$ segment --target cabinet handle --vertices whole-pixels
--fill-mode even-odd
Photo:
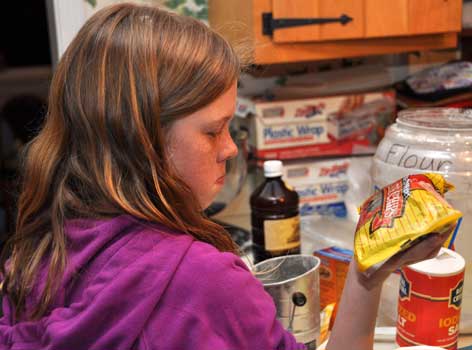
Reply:
[[[340,23],[343,25],[345,25],[353,20],[353,18],[347,15],[343,14],[337,18],[280,18],[274,19],[272,13],[262,13],[263,26],[262,30],[264,35],[273,35],[273,31],[277,29],[317,24],[318,25],[326,24],[331,23]]]

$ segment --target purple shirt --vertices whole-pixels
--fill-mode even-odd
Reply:
[[[208,244],[196,241],[191,237],[160,226],[142,223],[129,216],[121,216],[114,219],[103,221],[77,220],[69,222],[66,227],[68,242],[68,265],[58,294],[50,313],[37,321],[15,321],[8,298],[3,299],[4,317],[0,319],[0,349],[29,350],[62,350],[179,349],[210,349],[214,350],[235,349],[304,349],[303,344],[297,344],[293,336],[276,320],[274,303],[258,280],[254,278],[240,258],[230,253],[222,253]],[[28,309],[37,298],[42,286],[38,285],[27,299]],[[44,268],[39,272],[40,280],[44,280]]]

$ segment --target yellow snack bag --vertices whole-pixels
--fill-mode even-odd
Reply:
[[[410,247],[416,239],[434,232],[440,232],[445,226],[453,224],[462,216],[461,212],[451,207],[443,197],[444,193],[455,188],[443,178],[440,174],[427,173],[407,176],[385,187],[368,198],[359,209],[360,216],[356,230],[354,244],[354,254],[360,270],[365,271],[369,269],[373,269],[397,253]]]

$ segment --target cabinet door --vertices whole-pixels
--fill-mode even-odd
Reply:
[[[446,32],[457,32],[461,30],[462,6],[462,0],[409,0],[408,9],[408,26],[410,34],[424,34]]]
[[[364,17],[363,0],[320,0],[320,16],[324,18],[337,18],[342,15],[346,15],[352,18],[352,21],[344,25],[337,23],[333,23],[322,25],[320,27],[320,37],[322,40],[339,39],[345,39],[362,38],[364,35]]]
[[[274,30],[272,39],[274,43],[314,42],[349,39],[392,37],[440,33],[457,32],[461,30],[461,20],[462,0],[263,0],[272,5],[272,15],[274,19],[290,18],[294,19],[311,18],[338,18],[342,15],[346,15],[352,18],[352,21],[344,25],[337,23],[332,23],[305,25],[288,28],[280,28]]]
[[[310,1],[302,0],[293,0],[289,1],[285,0],[273,0],[273,10],[272,14],[274,19],[287,18],[315,18],[319,17],[319,1],[317,0]],[[297,42],[319,40],[320,36],[320,25],[305,25],[289,28],[282,28],[274,30],[273,35],[273,42]]]
[[[408,35],[408,0],[365,0],[365,34],[366,38],[381,37]],[[418,0],[410,0],[414,2]]]
[[[340,39],[362,38],[364,29],[363,6],[363,0],[272,0],[273,10],[272,14],[274,19],[283,18],[339,18],[342,14],[347,15],[354,20],[344,25],[337,23],[331,23],[307,25],[299,26],[290,28],[276,29],[273,35],[273,41],[278,43],[287,42],[301,42]]]

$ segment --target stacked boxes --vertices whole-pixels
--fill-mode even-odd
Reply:
[[[380,91],[297,99],[286,99],[272,95],[264,98],[250,98],[238,97],[236,114],[239,118],[240,125],[249,131],[249,148],[260,165],[265,160],[276,159],[283,160],[285,169],[284,180],[296,189],[300,197],[300,215],[328,215],[343,218],[348,216],[344,198],[349,188],[349,180],[347,174],[350,159],[339,159],[356,155],[369,155],[375,153],[377,145],[384,134],[385,128],[393,122],[395,117],[395,92],[391,89]],[[320,161],[321,157],[333,159]]]

